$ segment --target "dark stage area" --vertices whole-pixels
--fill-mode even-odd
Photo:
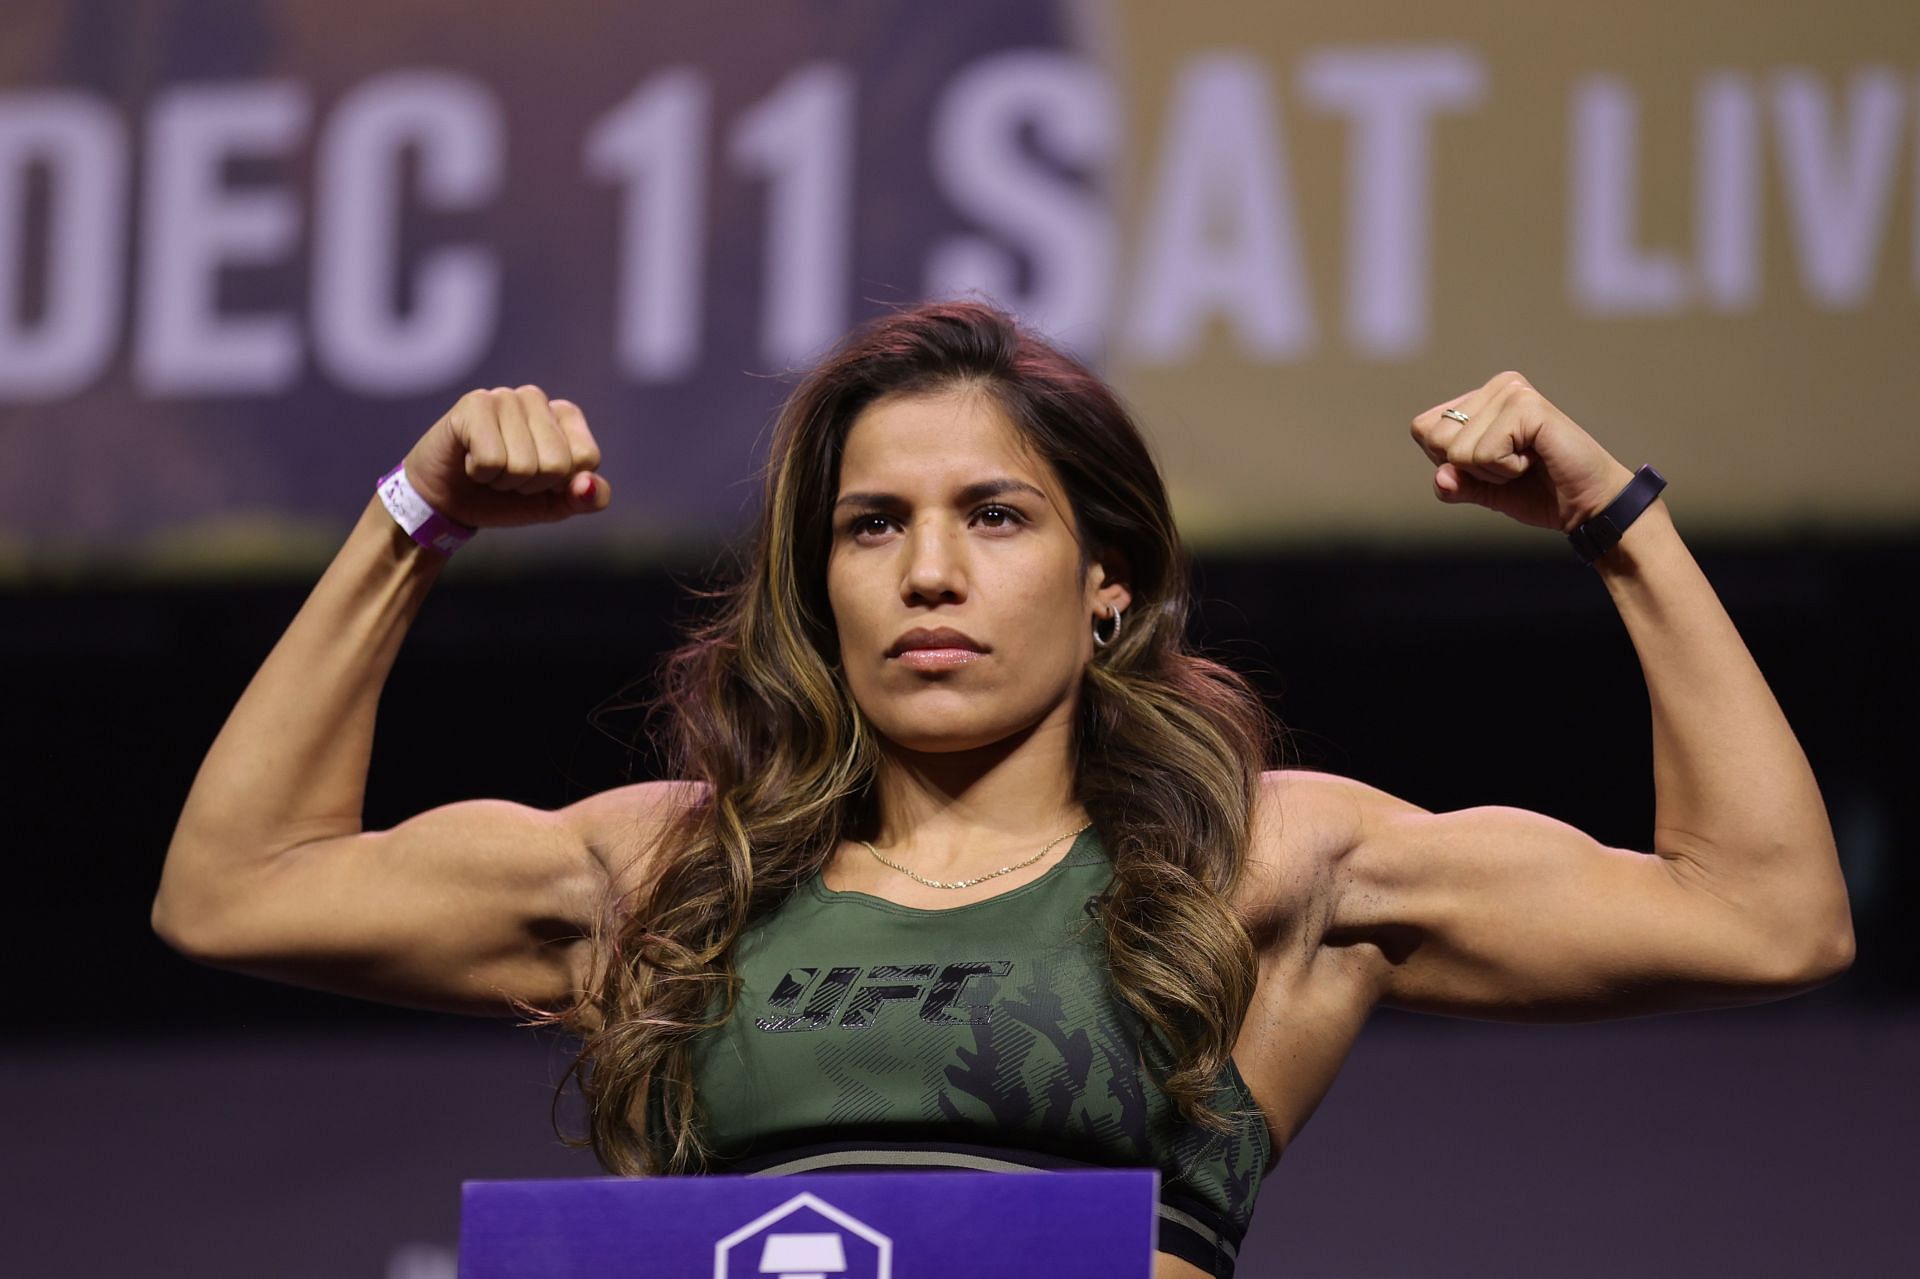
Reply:
[[[13,593],[0,598],[18,890],[7,898],[9,952],[37,976],[13,1007],[0,1065],[26,1189],[16,1208],[54,1226],[11,1254],[30,1274],[87,1276],[114,1265],[119,1245],[69,1230],[95,1195],[129,1205],[122,1222],[155,1241],[155,1273],[229,1258],[233,1273],[454,1279],[461,1180],[599,1176],[591,1154],[561,1146],[548,1113],[570,1047],[545,1033],[340,998],[201,968],[163,947],[146,916],[170,831],[200,758],[247,680],[304,598],[304,584]],[[1836,983],[1783,1003],[1589,1026],[1512,1026],[1378,1010],[1339,1081],[1267,1180],[1246,1246],[1247,1276],[1688,1275],[1717,1267],[1760,1276],[1894,1273],[1901,1249],[1890,1229],[1920,1041],[1912,931],[1916,690],[1906,580],[1914,543],[1694,549],[1805,746],[1822,786],[1852,890],[1860,957]],[[1436,810],[1499,802],[1544,811],[1616,844],[1644,848],[1652,819],[1648,706],[1635,654],[1598,578],[1573,561],[1340,556],[1204,562],[1196,639],[1258,680],[1292,733],[1285,761],[1357,776]],[[457,566],[437,586],[401,655],[382,704],[365,819],[386,827],[429,805],[487,795],[553,807],[647,772],[650,757],[622,745],[640,722],[621,695],[670,643],[691,574],[616,578],[577,570],[521,581],[463,580]],[[564,1132],[581,1133],[576,1093],[557,1111]],[[327,1222],[353,1223],[323,1247],[308,1237]],[[102,1173],[101,1143],[133,1136]]]
[[[1571,559],[1342,555],[1200,562],[1195,641],[1256,680],[1290,732],[1283,762],[1357,777],[1436,811],[1499,803],[1545,812],[1618,846],[1649,848],[1653,811],[1648,699],[1629,639],[1598,577]],[[93,1034],[436,1018],[201,969],[169,951],[148,931],[147,913],[171,830],[199,762],[252,673],[305,598],[305,582],[160,589],[18,589],[0,595],[0,630],[17,886],[7,905],[9,948],[57,979],[11,1011],[14,1034]],[[492,796],[550,808],[654,771],[656,760],[626,748],[641,726],[631,702],[692,604],[684,589],[700,572],[613,577],[574,568],[511,581],[466,580],[456,565],[437,584],[398,659],[381,705],[364,820],[376,830],[443,802]],[[1912,542],[1797,543],[1783,549],[1718,546],[1689,540],[1809,756],[1829,810],[1852,895],[1860,954],[1848,975],[1801,1001],[1899,1007],[1920,998],[1920,969],[1909,946],[1916,895],[1915,721],[1920,685],[1913,657]]]

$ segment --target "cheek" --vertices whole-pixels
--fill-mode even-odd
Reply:
[[[857,618],[860,593],[843,566],[830,563],[827,575],[827,597],[831,613],[837,626],[844,627],[855,622]]]
[[[843,664],[862,654],[868,654],[891,639],[895,631],[886,629],[894,619],[888,612],[888,596],[856,568],[843,565],[836,569],[830,566],[827,578],[827,600],[832,624]]]
[[[1084,658],[1079,646],[1081,629],[1092,624],[1081,617],[1081,600],[1057,587],[1051,590],[1033,590],[1010,598],[1009,616],[1018,620],[1016,626],[1008,628],[1011,638],[1021,651],[1021,668],[1037,678],[1052,681]]]

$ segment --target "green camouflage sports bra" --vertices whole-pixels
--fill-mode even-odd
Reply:
[[[1015,1171],[1083,1166],[1156,1167],[1161,1171],[1159,1246],[1215,1275],[1230,1275],[1272,1149],[1266,1126],[1238,1068],[1230,1063],[1213,1101],[1224,1111],[1240,1111],[1229,1134],[1215,1134],[1183,1122],[1142,1064],[1142,1049],[1165,1054],[1132,1011],[1112,995],[1096,909],[1113,870],[1098,833],[1090,827],[1043,877],[992,898],[938,911],[901,906],[868,894],[828,890],[817,873],[740,938],[734,957],[743,985],[733,1017],[695,1043],[694,1060],[704,1134],[719,1156],[713,1171],[772,1175],[831,1170],[983,1169]]]

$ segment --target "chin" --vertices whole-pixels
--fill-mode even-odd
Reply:
[[[986,747],[1028,734],[1049,718],[1049,708],[1043,704],[1008,714],[1005,705],[993,708],[1000,713],[989,715],[976,713],[990,708],[951,699],[938,699],[938,703],[921,700],[911,707],[891,706],[896,713],[868,717],[876,731],[893,745],[906,750],[928,754],[953,753]]]
[[[957,753],[991,745],[1017,732],[1017,728],[994,730],[970,730],[947,724],[937,728],[927,725],[889,727],[876,725],[883,737],[891,744],[901,749],[926,754]]]

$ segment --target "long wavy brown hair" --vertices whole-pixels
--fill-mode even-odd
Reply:
[[[1097,825],[1115,868],[1098,917],[1116,995],[1143,1020],[1159,1084],[1184,1119],[1220,1133],[1232,1124],[1212,1103],[1255,989],[1256,948],[1229,903],[1244,864],[1255,791],[1281,727],[1243,676],[1189,649],[1190,568],[1149,446],[1116,395],[1082,363],[987,304],[949,300],[888,313],[858,328],[798,384],[776,420],[751,552],[730,584],[694,593],[708,606],[658,668],[646,735],[673,777],[703,783],[659,836],[644,883],[607,907],[592,933],[597,974],[568,1011],[533,1014],[582,1037],[560,1089],[577,1077],[587,1104],[589,1142],[604,1169],[617,1175],[699,1172],[709,1164],[692,1064],[693,1040],[732,1016],[740,981],[731,964],[735,940],[824,865],[842,839],[873,833],[872,790],[880,758],[876,736],[842,679],[826,571],[842,447],[855,416],[879,398],[964,388],[986,392],[1062,481],[1078,529],[1083,570],[1103,547],[1123,553],[1132,597],[1120,635],[1085,667],[1073,737],[1076,797]]]

